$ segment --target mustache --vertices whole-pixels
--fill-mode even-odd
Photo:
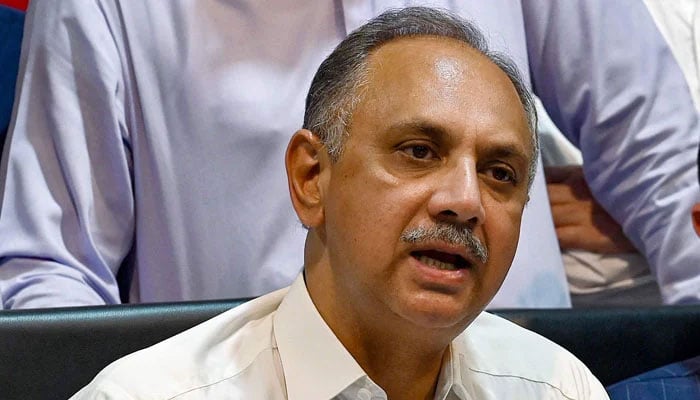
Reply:
[[[488,262],[488,250],[474,234],[470,228],[446,223],[439,223],[428,228],[421,226],[404,231],[401,236],[402,241],[413,244],[430,241],[440,241],[459,246],[465,247],[471,255],[477,258],[483,263]]]

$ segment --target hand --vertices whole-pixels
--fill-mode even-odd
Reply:
[[[597,203],[589,189],[580,166],[564,166],[562,167],[545,167],[545,173],[549,198],[557,236],[561,249],[579,249],[604,254],[637,252],[634,247],[624,234],[620,225]]]

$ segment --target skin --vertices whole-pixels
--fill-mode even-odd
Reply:
[[[527,199],[527,169],[532,156],[527,120],[515,89],[504,73],[489,60],[461,42],[441,37],[401,38],[377,48],[369,58],[369,79],[362,99],[354,111],[343,155],[333,164],[316,136],[302,129],[293,136],[287,149],[286,163],[292,200],[301,222],[309,228],[305,252],[306,283],[313,302],[328,325],[369,376],[393,399],[433,398],[442,361],[450,342],[474,320],[499,289],[515,255],[523,209]],[[409,244],[400,239],[403,231],[420,226],[429,227],[439,222],[469,226],[491,254],[485,264],[456,247],[440,242]],[[473,265],[457,271],[441,271],[422,263],[411,253],[433,249],[448,253],[461,252]]]
[[[693,225],[698,236],[700,236],[700,203],[696,203],[698,204],[695,204],[692,210],[692,213]]]
[[[547,181],[547,188],[554,222],[559,243],[562,249],[580,249],[602,254],[627,253],[638,251],[625,235],[621,227],[602,207],[595,199],[589,189],[580,166],[565,166],[563,167],[545,167],[545,174]]]

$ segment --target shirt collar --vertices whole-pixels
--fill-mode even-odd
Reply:
[[[353,392],[362,387],[371,389],[376,395],[377,390],[382,391],[370,379],[352,356],[337,338],[319,314],[308,293],[302,274],[300,274],[291,286],[273,318],[273,329],[285,377],[288,399],[295,400],[330,399],[348,389]],[[462,340],[455,340],[450,346],[450,350],[444,361],[439,379],[435,399],[440,400],[472,400],[465,389],[466,383],[462,381],[467,375],[461,369],[461,362],[468,350]],[[314,349],[309,349],[310,343]]]
[[[462,400],[472,400],[465,387],[469,383],[464,381],[466,377],[462,370],[462,361],[465,356],[466,349],[462,340],[453,340],[446,358],[443,362],[442,368],[436,390],[435,400],[451,400],[455,399]],[[464,332],[457,337],[462,338]]]
[[[280,305],[273,318],[273,328],[285,377],[288,400],[307,400],[321,399],[326,400],[332,398],[359,379],[365,377],[365,373],[327,325],[318,312],[309,295],[301,273],[291,286],[289,291]],[[314,346],[310,350],[309,345]]]

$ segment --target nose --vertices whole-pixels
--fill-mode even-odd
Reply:
[[[436,178],[434,191],[429,201],[428,208],[430,215],[438,221],[462,224],[474,229],[485,221],[485,212],[482,201],[476,165],[470,160],[461,160],[446,170],[442,176]]]

